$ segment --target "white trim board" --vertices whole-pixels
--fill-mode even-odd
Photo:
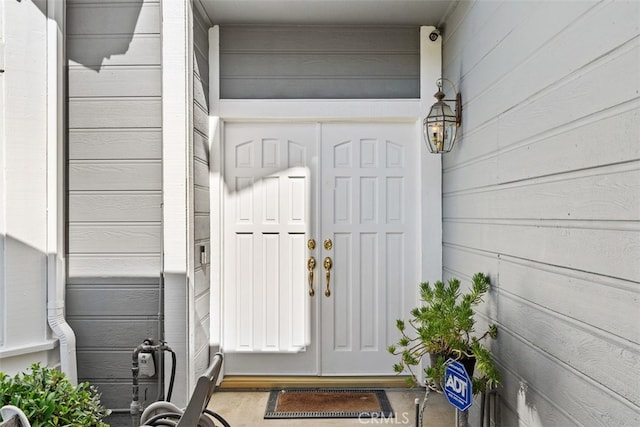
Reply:
[[[421,116],[421,101],[417,99],[407,100],[402,99],[396,100],[379,99],[363,100],[313,100],[299,99],[297,100],[219,100],[219,116],[226,121],[252,121],[256,122],[301,121],[369,121],[373,119],[388,121],[403,121],[414,120]]]
[[[189,353],[191,336],[188,320],[189,295],[188,258],[189,249],[188,228],[188,180],[189,166],[188,151],[191,129],[191,119],[190,115],[191,101],[189,87],[192,76],[189,69],[190,60],[189,33],[189,6],[187,1],[163,1],[162,6],[162,132],[163,216],[163,271],[165,287],[164,297],[165,309],[165,338],[177,355],[176,378],[174,389],[174,402],[179,406],[185,406],[191,388],[190,363]]]

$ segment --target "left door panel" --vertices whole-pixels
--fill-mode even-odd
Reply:
[[[317,157],[315,125],[311,124],[294,124],[226,123],[224,134],[224,150],[225,166],[224,177],[225,193],[224,197],[223,346],[227,353],[295,353],[308,351],[311,340],[311,309],[307,286],[307,243],[314,225],[312,210],[315,203],[314,186],[315,164]],[[276,371],[286,371],[288,362],[281,361],[271,368]]]

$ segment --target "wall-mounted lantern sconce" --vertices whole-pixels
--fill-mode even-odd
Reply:
[[[438,100],[432,106],[427,116],[423,122],[423,131],[426,144],[431,153],[445,153],[451,151],[456,139],[457,128],[461,122],[461,112],[462,106],[460,93],[457,92],[454,83],[447,79],[441,78],[436,81],[439,90],[433,96]],[[443,99],[445,95],[442,90],[442,86],[444,81],[448,82],[452,87],[455,94],[455,99]],[[445,101],[451,101],[455,102],[455,114]]]

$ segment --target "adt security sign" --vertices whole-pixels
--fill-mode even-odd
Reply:
[[[445,371],[445,378],[444,393],[449,403],[461,411],[467,410],[472,404],[472,383],[463,365],[459,362],[449,359],[447,362],[448,365]]]

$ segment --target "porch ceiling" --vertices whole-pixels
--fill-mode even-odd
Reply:
[[[213,24],[296,24],[301,25],[324,24],[355,25],[438,25],[459,0],[199,0]]]

